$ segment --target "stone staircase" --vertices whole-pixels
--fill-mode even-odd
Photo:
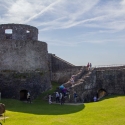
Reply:
[[[74,79],[74,86],[76,84],[79,79],[82,79],[80,78],[84,75],[82,74],[86,74],[87,71],[85,66],[83,66],[77,74],[73,75],[72,75]],[[70,79],[65,83],[63,85],[66,87],[64,88],[68,88],[72,86]]]
[[[83,68],[82,66],[82,68],[78,74],[74,75],[75,76],[74,83],[72,86],[69,80],[66,84],[65,82],[64,86],[69,90],[69,97],[68,95],[65,99],[66,102],[72,102],[74,101],[73,96],[74,91],[76,91],[77,95],[78,95],[77,100],[79,102],[83,102],[83,95],[82,95],[86,89],[88,92],[90,88],[90,91],[94,86],[93,81],[90,80],[94,79],[91,77],[93,77],[93,73],[94,69],[92,69],[88,71],[86,67]],[[78,76],[79,73],[79,78]]]

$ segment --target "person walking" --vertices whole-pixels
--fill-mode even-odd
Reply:
[[[74,83],[74,77],[72,76],[70,80],[71,85],[75,84]]]
[[[52,97],[50,93],[49,98],[49,104],[52,104]]]
[[[92,67],[92,64],[90,63],[89,68],[91,71]]]
[[[93,101],[96,102],[97,101],[97,97],[95,96],[94,95]]]
[[[59,92],[56,92],[56,103],[60,102],[59,99]]]
[[[89,71],[90,65],[88,61],[87,68],[88,72]]]
[[[30,94],[31,93],[27,92],[27,102],[31,103],[31,99]]]
[[[74,101],[76,104],[77,100],[77,94],[75,90],[74,95]]]
[[[60,93],[60,105],[64,104],[64,97],[62,93]]]

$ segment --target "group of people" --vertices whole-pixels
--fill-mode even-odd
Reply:
[[[87,67],[88,71],[91,70],[92,66],[92,64],[88,62]]]
[[[64,93],[60,92],[59,94],[58,90],[55,94],[55,99],[56,103],[60,103],[60,105],[64,104],[65,100],[65,96]],[[76,90],[73,94],[74,102],[75,104],[77,101],[77,95]],[[50,93],[49,95],[49,101],[48,99],[49,104],[52,104],[52,99],[53,97]]]
[[[65,99],[63,98],[65,98],[63,93],[61,91],[59,94],[58,90],[55,94],[57,95],[55,95],[56,99],[56,103],[60,103],[61,105],[64,104]],[[49,98],[49,104],[52,104],[52,95],[50,93]]]

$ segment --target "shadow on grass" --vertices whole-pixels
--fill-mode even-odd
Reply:
[[[6,111],[18,112],[25,113],[33,114],[42,115],[58,115],[69,114],[81,111],[82,110],[85,108],[84,104],[78,105],[67,105],[63,104],[65,105],[55,104],[48,104],[47,102],[41,101],[36,101],[35,103],[35,100],[32,104],[28,103],[25,103],[18,100],[8,99],[3,99],[2,98],[1,103],[4,103],[6,107]]]
[[[34,100],[32,104],[26,103],[18,100],[10,99],[2,99],[1,102],[5,104],[7,112],[8,111],[16,112],[27,113],[31,114],[44,115],[58,115],[69,114],[73,113],[78,112],[84,109],[86,107],[83,104],[79,105],[67,105],[63,104],[65,105],[55,104],[48,104],[48,102],[44,101],[43,101],[45,96],[46,96],[53,93],[59,85],[58,83],[54,82],[52,82],[52,87],[53,85],[52,89],[43,93],[35,100]]]

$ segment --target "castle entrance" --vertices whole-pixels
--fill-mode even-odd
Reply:
[[[107,92],[106,91],[105,89],[102,89],[98,90],[98,99],[100,99],[105,96]]]
[[[27,92],[29,91],[25,90],[21,90],[20,93],[20,100],[23,101],[27,100]]]

